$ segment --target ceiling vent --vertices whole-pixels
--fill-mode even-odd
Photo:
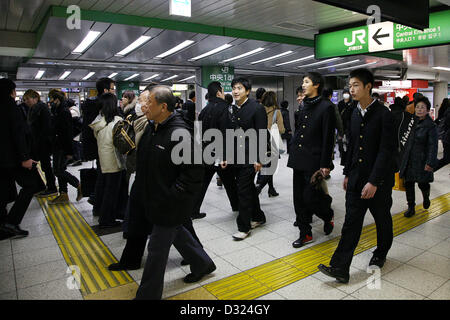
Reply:
[[[283,22],[273,26],[284,29],[304,32],[302,31],[310,30],[315,28],[314,26],[305,24],[289,22]]]

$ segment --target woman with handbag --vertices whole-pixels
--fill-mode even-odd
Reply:
[[[105,228],[114,227],[121,224],[115,219],[123,219],[128,197],[126,178],[125,161],[124,156],[119,153],[114,146],[113,141],[113,129],[115,124],[122,119],[118,114],[117,99],[113,93],[106,93],[99,96],[99,101],[102,107],[100,113],[94,121],[89,125],[92,129],[97,140],[99,159],[102,175],[104,180],[104,184],[102,188],[96,188],[95,192],[99,207],[99,228]]]
[[[276,125],[278,129],[280,135],[285,133],[285,128],[283,122],[283,117],[281,112],[278,106],[276,97],[276,93],[272,91],[268,91],[263,94],[261,101],[261,104],[265,107],[267,115],[268,123],[268,130],[271,130],[272,126]],[[268,196],[271,197],[275,197],[279,195],[276,191],[273,184],[273,175],[262,175],[260,171],[257,180],[256,188],[258,196],[267,183],[269,185]],[[269,167],[270,164],[267,164],[262,167]],[[282,149],[283,145],[278,148]]]
[[[408,205],[408,209],[404,214],[405,217],[412,217],[415,213],[415,183],[417,182],[422,193],[423,197],[423,208],[428,209],[430,205],[430,183],[433,182],[433,170],[437,161],[437,156],[438,142],[436,125],[428,114],[431,107],[429,100],[425,97],[421,97],[416,100],[415,108],[416,124],[407,142],[407,144],[400,168],[400,177],[405,179],[406,194]]]

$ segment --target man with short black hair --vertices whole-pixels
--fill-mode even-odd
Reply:
[[[349,279],[349,271],[352,259],[360,237],[366,212],[368,208],[375,219],[377,234],[377,247],[368,265],[383,268],[388,252],[392,244],[393,238],[392,218],[390,211],[392,203],[392,188],[394,184],[395,158],[395,146],[396,142],[393,116],[387,107],[370,96],[375,81],[373,75],[368,69],[356,69],[350,73],[350,92],[354,100],[359,102],[354,110],[351,119],[349,131],[349,147],[344,170],[345,177],[343,187],[346,192],[346,214],[341,236],[338,246],[331,259],[329,268],[322,264],[318,266],[320,271],[342,283],[347,283]]]
[[[263,87],[257,89],[255,95],[256,97],[256,101],[261,104],[262,98],[265,92],[266,92],[265,88],[261,88]]]

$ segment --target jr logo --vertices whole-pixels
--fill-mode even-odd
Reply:
[[[348,40],[348,38],[344,38],[344,44],[347,46],[351,46],[355,44],[356,43],[356,39],[358,39],[361,44],[365,44],[365,40],[364,39],[366,36],[366,31],[363,29],[359,30],[356,30],[352,32],[352,39],[350,43]]]

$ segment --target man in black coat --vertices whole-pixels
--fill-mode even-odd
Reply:
[[[329,175],[332,161],[332,157],[334,146],[334,134],[336,117],[333,104],[328,100],[321,97],[324,81],[323,77],[319,73],[310,72],[304,77],[302,86],[305,97],[303,100],[303,106],[299,111],[297,119],[295,132],[291,142],[288,162],[287,166],[294,169],[293,176],[293,189],[294,207],[296,215],[296,224],[300,230],[300,237],[292,244],[294,248],[298,248],[313,241],[311,227],[312,217],[313,213],[319,216],[325,222],[324,231],[327,234],[331,233],[334,226],[333,221],[333,213],[331,209],[326,212],[319,211],[315,211],[313,206],[311,194],[313,191],[310,181],[313,174],[320,169],[324,178]]]
[[[349,131],[349,148],[344,171],[345,178],[343,186],[346,191],[346,214],[340,241],[328,267],[324,265],[319,265],[319,270],[325,274],[335,278],[340,282],[345,283],[349,282],[349,270],[354,252],[358,244],[363,225],[365,213],[369,209],[374,218],[377,232],[377,248],[368,266],[376,266],[380,268],[384,265],[387,254],[392,244],[393,236],[392,218],[390,211],[392,203],[392,188],[394,184],[395,158],[395,148],[396,144],[394,122],[391,111],[371,96],[374,80],[372,73],[366,69],[356,69],[350,73],[350,91],[354,100],[358,101],[357,108],[353,111]]]
[[[38,174],[35,166],[37,162],[31,158],[31,146],[32,140],[31,133],[21,112],[15,101],[16,93],[15,89],[16,87],[15,83],[9,79],[0,79],[0,98],[2,109],[3,123],[0,127],[0,138],[2,154],[0,158],[0,235],[2,238],[9,237],[22,237],[27,236],[29,232],[20,228],[19,226],[27,210],[34,193],[39,192]],[[7,212],[7,203],[14,202],[9,212]],[[16,183],[22,188],[17,196]]]
[[[227,128],[227,131],[235,133],[231,145],[225,144],[224,148],[225,160],[221,164],[222,169],[231,170],[237,185],[237,190],[239,201],[239,214],[237,218],[238,232],[233,234],[233,238],[238,241],[245,239],[250,234],[250,230],[264,224],[266,220],[264,213],[260,207],[259,199],[254,181],[256,173],[260,171],[262,167],[261,160],[259,156],[264,150],[260,152],[259,148],[260,144],[260,130],[267,130],[267,115],[264,107],[254,100],[249,98],[251,87],[250,82],[244,78],[234,78],[231,84],[234,99],[236,104],[231,107]],[[257,141],[252,141],[252,146],[247,135],[255,134]],[[239,130],[242,130],[243,135],[240,135]],[[232,148],[234,152],[229,152]]]
[[[149,228],[152,227],[148,248],[148,256],[141,282],[135,299],[161,299],[164,283],[164,275],[170,248],[173,244],[185,260],[190,263],[191,273],[184,278],[184,282],[189,283],[198,281],[207,274],[213,272],[216,268],[213,262],[200,245],[183,225],[189,219],[203,179],[203,166],[193,164],[193,134],[192,129],[178,112],[174,112],[175,104],[175,99],[169,87],[157,86],[152,88],[148,95],[148,103],[144,111],[148,119],[154,121],[149,123],[139,143],[137,155],[136,179],[133,187],[138,201],[142,203],[143,208],[140,215],[130,220],[129,234],[148,234]],[[173,149],[178,146],[178,141],[171,141],[175,131],[182,134],[183,141],[190,144],[187,150],[183,149],[181,153],[173,152],[176,156],[180,155],[184,159],[177,159],[172,156]],[[191,153],[190,157],[183,152]],[[184,156],[189,157],[185,161]]]
[[[215,81],[208,84],[208,93],[209,101],[206,107],[201,112],[199,116],[202,126],[202,138],[208,129],[218,129],[221,133],[223,138],[226,136],[226,127],[228,118],[229,108],[228,104],[224,99],[223,89],[220,82]],[[231,205],[232,211],[238,211],[239,203],[237,192],[237,186],[230,169],[221,169],[219,166],[219,161],[223,159],[223,154],[216,154],[217,150],[211,151],[210,156],[215,157],[216,161],[215,163],[205,163],[205,173],[201,192],[198,200],[195,206],[192,218],[202,218],[207,215],[204,213],[200,213],[200,209],[207,191],[209,185],[214,174],[217,173],[222,181]],[[204,141],[203,147],[204,151],[210,143]],[[223,143],[226,143],[225,139],[223,139]]]
[[[189,99],[182,105],[182,110],[186,112],[187,116],[187,118],[191,121],[195,121],[195,117],[196,105],[195,106],[196,100],[195,91],[191,91],[189,95]]]
[[[58,193],[55,182],[55,176],[52,169],[50,156],[52,152],[53,138],[53,131],[51,115],[48,105],[41,101],[39,93],[32,89],[28,89],[24,94],[23,98],[26,104],[29,108],[28,117],[28,121],[33,139],[32,158],[37,161],[40,161],[41,167],[45,175],[47,184],[47,188],[35,196],[42,197],[47,197],[55,195]]]

